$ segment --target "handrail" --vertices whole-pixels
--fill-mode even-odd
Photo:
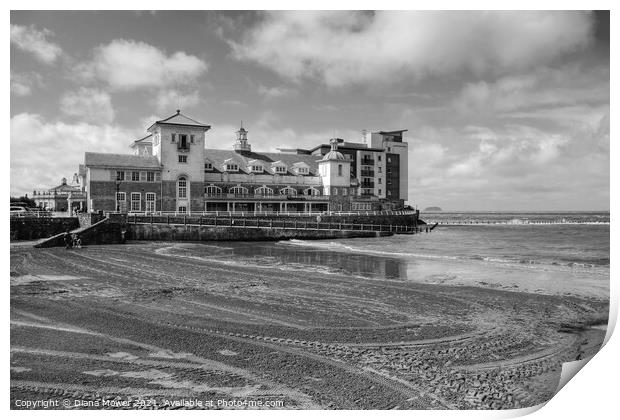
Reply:
[[[132,224],[156,224],[202,226],[214,226],[238,228],[271,228],[305,230],[329,230],[364,231],[402,233],[417,232],[418,228],[412,225],[377,224],[365,223],[355,223],[337,222],[314,220],[304,220],[268,219],[241,217],[242,218],[228,217],[225,218],[181,215],[177,216],[165,215],[143,215],[131,214],[127,216],[127,223]]]
[[[170,212],[128,212],[129,215],[179,216],[187,215],[188,216],[216,216],[221,217],[240,216],[244,217],[249,216],[291,216],[295,217],[312,216],[361,216],[400,215],[404,216],[417,214],[415,211],[407,210],[384,210],[378,211],[352,210],[350,211],[319,211],[307,212],[299,211],[300,212],[291,211],[208,211],[185,213],[172,211]]]

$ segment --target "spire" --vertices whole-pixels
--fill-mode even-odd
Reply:
[[[243,151],[250,152],[251,150],[251,146],[248,142],[247,135],[248,131],[243,128],[243,121],[241,121],[240,129],[236,132],[237,136],[236,141],[234,145],[234,150],[238,152],[245,152]]]

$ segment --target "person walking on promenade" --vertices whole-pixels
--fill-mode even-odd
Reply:
[[[64,235],[63,240],[64,238],[65,247],[66,249],[70,249],[72,247],[71,238],[69,231],[67,230]]]

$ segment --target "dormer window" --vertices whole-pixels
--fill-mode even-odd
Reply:
[[[286,173],[286,167],[284,166],[275,166],[274,168],[274,172],[279,173]]]
[[[308,168],[304,167],[298,167],[297,169],[297,173],[300,174],[308,174],[309,172]]]
[[[226,167],[226,171],[231,172],[237,171],[239,170],[239,166],[236,164],[226,164],[225,167]]]
[[[205,163],[204,168],[205,170],[209,170],[209,171],[213,169],[212,164],[213,163]]]
[[[260,173],[258,172],[263,172],[263,166],[261,165],[251,165],[250,167],[250,171]]]

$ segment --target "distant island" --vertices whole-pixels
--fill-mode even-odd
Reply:
[[[423,210],[425,211],[441,211],[443,210],[439,207],[433,206],[432,207],[428,207]]]

